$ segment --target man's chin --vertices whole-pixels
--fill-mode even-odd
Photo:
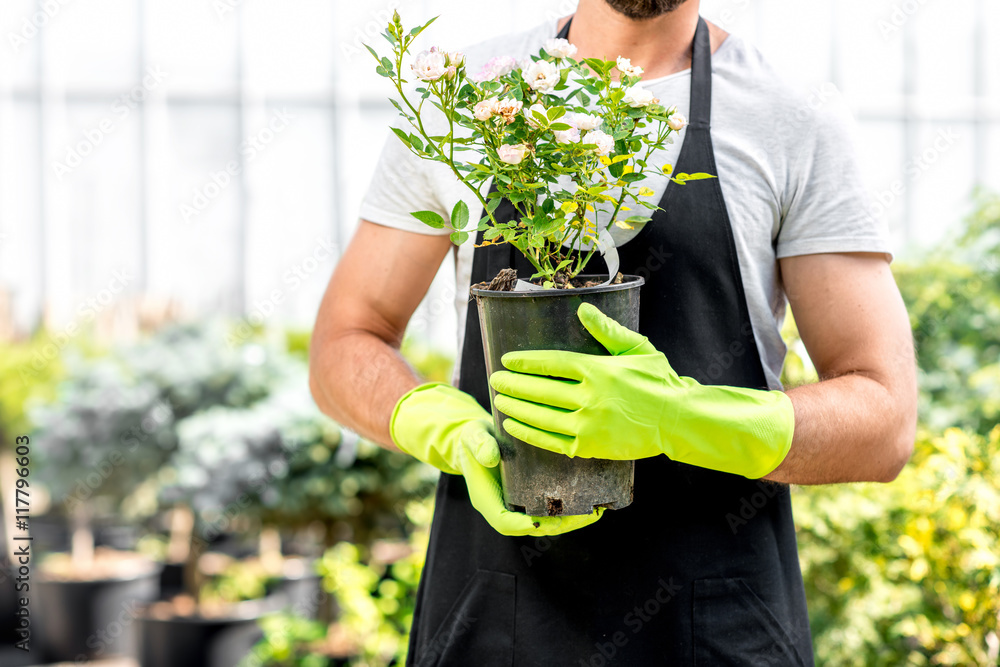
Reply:
[[[629,18],[635,20],[644,20],[654,18],[674,10],[684,4],[688,0],[605,0],[611,8]]]

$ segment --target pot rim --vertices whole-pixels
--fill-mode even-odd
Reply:
[[[145,572],[118,576],[102,577],[91,579],[65,579],[52,576],[43,572],[39,573],[38,584],[43,585],[80,586],[89,586],[101,584],[118,583],[127,583],[149,578],[159,577],[163,568],[163,564],[156,561],[149,561],[152,565],[152,569]]]
[[[137,617],[141,622],[152,623],[201,625],[222,624],[230,624],[256,620],[265,615],[280,610],[266,595],[264,598],[259,598],[232,603],[229,613],[221,616],[204,616],[199,613],[185,616],[179,615],[174,615],[167,617],[153,616],[149,615],[149,608],[158,601],[146,601],[138,606],[140,612]]]
[[[645,284],[644,277],[630,274],[623,275],[623,281],[618,284],[601,285],[583,288],[534,290],[530,291],[511,291],[491,290],[480,288],[471,288],[471,292],[477,297],[504,298],[547,297],[557,297],[617,291],[638,288]],[[580,274],[576,278],[605,278],[607,274]]]

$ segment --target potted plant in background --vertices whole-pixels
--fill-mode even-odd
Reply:
[[[126,498],[163,464],[173,448],[172,413],[152,384],[130,377],[116,359],[79,361],[59,386],[56,401],[32,415],[37,427],[35,451],[39,465],[36,479],[47,487],[54,502],[72,521],[71,553],[49,553],[41,563],[35,597],[36,613],[46,653],[51,660],[73,660],[134,652],[133,634],[121,618],[134,619],[135,604],[154,598],[158,589],[159,566],[138,552],[94,547],[93,522],[97,517],[127,514]],[[129,438],[137,431],[148,435],[144,445]]]
[[[503,369],[499,359],[510,350],[555,349],[606,355],[606,351],[581,325],[575,314],[581,302],[591,303],[626,327],[638,329],[640,276],[620,276],[611,227],[630,228],[650,222],[652,189],[642,185],[651,168],[664,173],[677,185],[714,176],[705,173],[671,175],[671,166],[649,164],[654,152],[663,148],[686,123],[674,107],[666,108],[640,85],[642,70],[621,57],[614,61],[589,58],[574,60],[576,48],[564,39],[551,39],[539,53],[517,65],[512,59],[493,59],[479,75],[468,76],[464,55],[431,48],[416,55],[410,68],[420,85],[408,93],[403,64],[415,39],[434,20],[406,32],[397,12],[383,35],[393,49],[389,58],[367,47],[378,63],[375,71],[393,83],[398,99],[390,99],[411,130],[391,128],[406,147],[419,158],[444,164],[473,195],[483,211],[478,223],[470,224],[470,207],[460,199],[447,220],[435,211],[415,211],[411,215],[432,228],[451,228],[451,240],[458,245],[481,233],[480,247],[506,243],[517,249],[535,272],[519,278],[513,268],[504,270],[489,283],[472,286],[482,328],[487,373]],[[533,515],[590,514],[596,505],[619,509],[631,503],[634,462],[570,458],[533,447],[508,435],[501,426],[504,416],[492,406],[501,455],[501,479],[507,508]],[[604,254],[609,274],[589,277],[583,273],[596,252]],[[505,216],[499,213],[503,201],[510,207]]]
[[[433,486],[433,470],[405,456],[388,452],[370,442],[344,437],[339,426],[318,412],[309,395],[303,363],[266,399],[246,408],[216,407],[185,420],[180,427],[178,452],[160,475],[164,500],[190,506],[195,521],[187,538],[191,543],[189,562],[198,578],[188,578],[187,593],[167,603],[154,604],[141,620],[143,665],[150,666],[184,664],[231,665],[250,648],[258,635],[256,621],[262,614],[286,607],[302,618],[317,617],[328,623],[333,615],[319,589],[320,576],[313,567],[314,557],[339,540],[354,539],[367,546],[380,539],[405,537],[404,499],[426,495]],[[247,533],[258,532],[261,538],[258,555],[238,561],[217,552],[204,552],[214,534],[239,521]],[[305,546],[303,555],[287,556],[282,548],[283,541]],[[391,551],[391,543],[378,542],[381,552]]]
[[[241,663],[241,667],[282,667],[287,666],[316,667],[390,665],[401,665],[405,663],[417,589],[424,563],[433,507],[433,497],[407,501],[405,509],[409,533],[407,540],[392,549],[380,549],[378,542],[370,547],[342,542],[327,550],[320,562],[324,589],[334,595],[340,613],[333,623],[315,621],[294,613],[279,613],[262,619],[263,638]]]
[[[279,543],[267,538],[273,531],[262,531],[260,558],[249,561],[238,560],[244,552],[238,544],[227,553],[208,550],[218,548],[220,536],[237,533],[245,536],[258,531],[248,493],[254,484],[271,476],[284,461],[282,430],[303,415],[302,397],[288,398],[288,388],[305,382],[301,365],[291,358],[280,345],[250,342],[231,349],[220,334],[190,339],[189,359],[202,362],[194,366],[210,372],[174,371],[161,377],[166,393],[191,400],[191,408],[177,426],[178,444],[169,461],[151,481],[161,506],[171,507],[169,551],[172,561],[183,559],[164,599],[147,607],[139,618],[141,662],[145,665],[234,665],[260,635],[255,620],[263,613],[282,604],[268,594],[268,587],[293,576],[300,579],[309,576],[302,563],[284,560]],[[306,395],[305,409],[312,407]],[[229,362],[217,363],[220,356]]]

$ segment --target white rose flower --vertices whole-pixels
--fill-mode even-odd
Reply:
[[[633,66],[629,59],[618,56],[616,63],[617,68],[624,76],[641,76],[645,70],[640,66]]]
[[[643,107],[658,101],[650,91],[637,84],[626,88],[622,101],[632,107]]]
[[[571,115],[566,122],[577,129],[585,131],[595,130],[602,124],[603,120],[600,116],[581,113],[578,112]]]
[[[547,54],[557,59],[561,59],[574,56],[577,52],[577,47],[563,38],[552,38],[545,43],[544,48]]]
[[[607,155],[614,149],[614,138],[600,130],[593,130],[584,137],[584,142],[590,144],[596,144],[595,152],[599,155]]]
[[[517,63],[513,57],[507,56],[498,56],[488,60],[479,73],[472,77],[472,80],[478,83],[486,81],[495,80],[513,70]]]
[[[447,70],[447,66],[446,57],[444,53],[437,51],[435,46],[431,50],[421,52],[416,56],[411,68],[417,78],[426,81],[434,81],[444,76]]]
[[[508,99],[506,100],[499,101],[497,105],[496,113],[504,118],[505,123],[509,124],[513,122],[517,115],[521,110],[523,106],[523,102],[519,100]]]
[[[533,113],[537,112],[545,116],[546,114],[546,110],[544,106],[538,103],[534,104],[525,111],[526,120],[529,126],[535,129],[542,127],[535,118]]]
[[[561,144],[576,143],[580,141],[580,131],[575,127],[571,127],[570,129],[562,131],[554,131],[556,142]]]
[[[516,165],[520,163],[524,158],[527,151],[527,146],[523,143],[511,145],[505,144],[498,147],[498,155],[500,160],[508,164]]]
[[[460,52],[450,52],[446,54],[446,58],[447,64],[451,66],[460,67],[464,65],[465,59],[465,55]]]
[[[560,76],[558,67],[554,64],[543,60],[532,62],[523,72],[523,78],[533,90],[544,93],[551,91],[559,82]]]
[[[483,121],[487,121],[497,112],[499,101],[497,98],[490,98],[476,103],[473,110],[474,117],[478,120]]]
[[[678,113],[673,113],[675,114],[671,115],[668,121],[668,125],[670,129],[675,131],[679,131],[685,127],[688,123],[686,118],[682,115]]]

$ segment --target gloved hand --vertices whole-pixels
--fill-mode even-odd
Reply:
[[[699,384],[694,378],[678,376],[665,358],[645,337],[622,326],[591,304],[583,303],[577,313],[585,328],[610,352],[611,356],[541,350],[506,353],[501,360],[507,371],[494,372],[489,381],[496,391],[495,406],[508,417],[502,425],[510,435],[534,446],[571,456],[627,460],[666,454],[672,460],[756,479],[767,475],[782,462],[790,449],[794,426],[794,410],[790,399],[783,392]]]
[[[605,508],[599,508],[594,514],[577,516],[537,517],[507,510],[504,505],[498,465],[500,458],[498,445],[492,434],[493,423],[492,416],[482,408],[472,396],[444,383],[427,383],[414,388],[398,401],[390,421],[390,435],[399,449],[449,474],[464,475],[471,503],[497,532],[510,536],[521,535],[542,536],[562,534],[595,523],[602,515]]]

